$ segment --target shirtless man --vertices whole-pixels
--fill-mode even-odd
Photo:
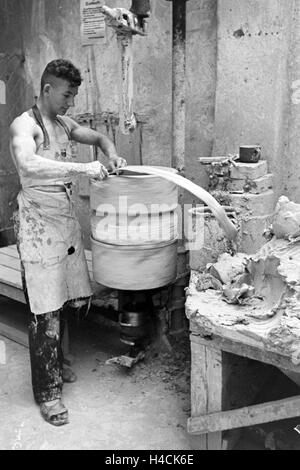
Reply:
[[[99,147],[108,158],[109,168],[116,171],[126,165],[126,161],[118,156],[114,145],[107,137],[98,132],[81,126],[65,115],[68,109],[72,106],[82,80],[79,70],[70,61],[59,59],[48,64],[41,78],[41,93],[36,105],[31,109],[15,119],[10,128],[11,140],[11,154],[20,178],[21,190],[18,196],[18,208],[15,218],[17,241],[22,267],[24,293],[30,308],[29,327],[29,340],[33,391],[35,399],[45,420],[53,425],[58,426],[68,423],[68,412],[62,402],[62,381],[75,381],[70,369],[67,374],[63,373],[61,342],[63,322],[63,313],[72,302],[80,305],[88,303],[92,294],[80,227],[76,218],[71,197],[73,178],[82,175],[102,179],[108,176],[108,169],[98,161],[87,163],[77,162],[72,152],[72,141]]]

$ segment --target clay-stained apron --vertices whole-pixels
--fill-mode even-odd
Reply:
[[[53,180],[38,181],[38,186],[32,187],[32,180],[25,181],[23,177],[21,190],[18,197],[19,212],[18,210],[19,225],[17,235],[20,255],[24,268],[30,307],[33,314],[38,315],[60,310],[67,301],[91,298],[92,293],[80,226],[76,218],[70,192],[66,185],[66,191],[56,192],[47,192],[42,185],[54,185]],[[61,141],[52,147],[49,142],[45,146],[45,141],[37,151],[39,155],[49,159],[64,161],[72,161],[72,153],[70,137],[65,134]]]
[[[92,293],[79,223],[75,217],[72,204],[67,193],[63,192],[50,194],[35,188],[26,188],[21,191],[18,197],[20,226],[18,235],[19,243],[19,249],[24,267],[31,312],[37,315],[59,310],[68,300],[81,299],[90,297]]]

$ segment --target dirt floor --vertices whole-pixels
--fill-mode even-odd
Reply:
[[[106,321],[101,325],[75,320],[70,323],[71,351],[75,358],[73,368],[78,376],[78,382],[64,385],[64,402],[70,412],[70,424],[60,428],[56,428],[44,422],[40,416],[39,409],[33,401],[31,389],[28,349],[4,338],[0,338],[6,344],[6,364],[0,365],[0,419],[1,423],[0,438],[0,449],[21,449],[25,450],[38,449],[100,449],[104,450],[119,449],[137,450],[144,449],[191,449],[186,429],[186,422],[190,412],[189,389],[189,355],[187,349],[187,334],[179,338],[169,338],[174,346],[174,354],[164,353],[158,356],[153,355],[130,370],[117,366],[105,366],[106,360],[128,351],[128,347],[120,343],[118,329]],[[13,302],[2,299],[0,306],[0,314],[9,312],[16,317],[21,315],[25,316],[24,307]]]
[[[0,336],[0,450],[7,450],[83,450],[87,449],[100,450],[187,450],[196,449],[196,441],[188,436],[186,429],[187,420],[190,415],[190,355],[188,330],[178,335],[168,335],[169,340],[173,348],[172,352],[163,349],[159,354],[153,350],[149,352],[145,360],[130,370],[117,366],[106,366],[106,360],[127,352],[128,347],[119,341],[119,331],[115,324],[102,318],[98,323],[72,319],[70,331],[71,339],[71,351],[75,359],[73,367],[78,376],[78,382],[64,386],[64,401],[70,412],[70,424],[60,428],[55,428],[44,422],[40,416],[38,408],[33,401],[31,389],[28,349]],[[300,449],[300,435],[293,429],[300,423],[300,419],[285,421],[243,431],[234,449],[259,449],[272,448]],[[1,319],[25,331],[25,307],[8,299],[0,298],[0,313]],[[267,384],[267,388],[277,389],[277,394],[288,389],[290,394],[297,394],[299,390],[280,374],[275,377]],[[4,351],[6,360],[2,361]]]

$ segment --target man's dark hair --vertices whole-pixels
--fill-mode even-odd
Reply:
[[[79,87],[81,84],[83,79],[82,78],[80,72],[70,61],[63,59],[59,59],[51,62],[47,65],[43,73],[41,80],[41,90],[43,91],[44,87],[47,83],[51,83],[51,78],[53,77],[60,78],[69,82],[70,86],[75,87]]]

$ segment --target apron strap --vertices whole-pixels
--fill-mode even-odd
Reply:
[[[40,112],[36,104],[32,108],[33,113],[36,121],[42,130],[44,137],[44,141],[43,146],[44,150],[49,150],[50,148],[50,139],[48,133],[46,129]]]
[[[44,138],[44,141],[43,146],[44,150],[49,150],[50,148],[50,140],[49,135],[45,127],[39,108],[35,104],[32,108],[33,113],[36,121],[42,130]],[[66,133],[69,141],[73,140],[72,139],[70,130],[64,120],[60,118],[57,116],[55,120],[59,123]]]
[[[68,137],[68,138],[70,142],[72,140],[71,135],[70,129],[69,128],[65,122],[64,120],[57,116],[56,119],[57,122],[62,126],[66,133]]]

